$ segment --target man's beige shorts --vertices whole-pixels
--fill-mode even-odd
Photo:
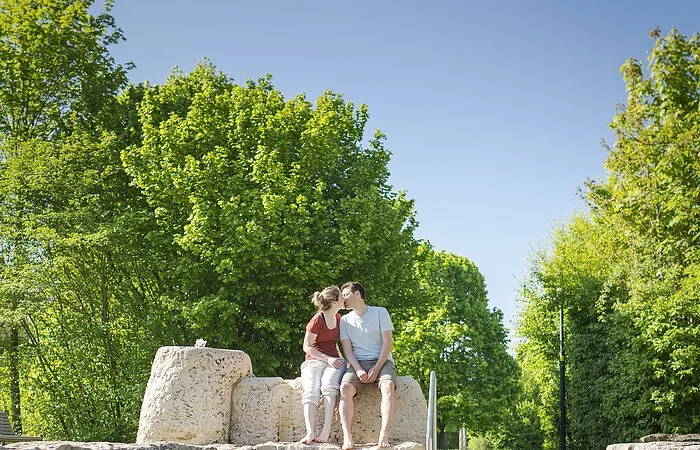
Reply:
[[[381,381],[390,380],[394,382],[394,386],[396,387],[397,381],[397,374],[393,363],[391,360],[387,360],[381,369],[378,378],[372,383],[364,383],[359,380],[353,367],[350,366],[342,379],[342,383],[350,383],[359,391],[360,387],[365,386],[378,385]],[[376,364],[377,360],[363,360],[358,362],[363,370],[367,372]]]

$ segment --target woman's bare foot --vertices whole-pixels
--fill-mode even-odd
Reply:
[[[313,434],[307,434],[305,437],[300,440],[300,443],[303,444],[307,444],[307,445],[311,444],[314,440]]]
[[[345,440],[342,445],[341,450],[350,450],[354,448],[354,442],[346,440]]]
[[[378,443],[378,448],[386,448],[391,447],[391,444],[389,442],[388,438],[384,437],[385,436],[380,435]]]
[[[328,441],[330,433],[330,425],[324,425],[324,426],[319,434],[314,440],[314,442],[321,443],[325,443]]]

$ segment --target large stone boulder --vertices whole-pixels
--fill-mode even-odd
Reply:
[[[420,386],[416,380],[410,377],[399,376],[397,380],[395,415],[389,436],[390,441],[411,442],[425,442],[426,435],[427,405]],[[354,403],[353,437],[356,443],[376,443],[378,438],[381,425],[381,413],[380,408],[381,394],[376,385],[361,386]],[[342,443],[342,433],[340,429],[340,424],[336,422],[335,426],[338,430],[337,437]]]
[[[700,434],[695,433],[686,435],[674,434],[653,434],[640,438],[638,443],[628,443],[608,445],[606,450],[700,450]]]
[[[297,442],[306,434],[301,402],[302,387],[301,379],[287,380],[280,378],[257,378],[253,376],[249,357],[242,351],[195,347],[162,347],[156,354],[141,411],[137,441],[138,445],[168,442],[196,445],[232,443],[237,446],[259,446],[271,442]],[[398,377],[395,415],[389,438],[394,442],[424,442],[427,412],[427,407],[419,384],[411,377]],[[381,395],[376,385],[362,387],[355,401],[353,437],[357,444],[376,443],[381,425],[380,403]],[[342,432],[336,411],[329,442],[342,443]],[[321,428],[324,414],[322,401],[317,413],[317,429]]]
[[[280,378],[245,378],[237,385],[232,396],[232,415],[230,435],[230,442],[236,445],[255,445],[270,441],[275,442],[297,442],[306,434],[301,403],[302,387],[300,377],[293,380],[284,380]],[[392,442],[424,442],[427,416],[427,406],[419,384],[411,377],[398,377],[395,416],[389,437]],[[380,404],[381,394],[375,384],[360,388],[359,394],[355,399],[355,411],[353,427],[353,438],[357,444],[377,443],[381,422]],[[330,436],[330,442],[342,442],[342,430],[336,413]],[[324,412],[322,401],[317,412],[317,432],[322,427]]]
[[[240,379],[252,375],[252,369],[249,356],[241,351],[210,348],[188,347],[173,347],[160,347],[155,357],[141,410],[137,440],[137,444],[153,442],[175,442],[197,444],[224,443],[228,442],[231,416],[231,397],[233,389]]]

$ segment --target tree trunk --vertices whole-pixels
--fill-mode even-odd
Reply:
[[[11,417],[12,426],[14,433],[22,434],[21,408],[20,399],[19,364],[19,335],[17,327],[13,324],[10,329],[10,333],[7,350],[8,352],[8,362],[10,382]]]
[[[117,418],[121,418],[121,402],[119,393],[119,383],[117,378],[118,368],[117,359],[118,357],[116,348],[112,340],[112,327],[110,310],[108,286],[109,276],[109,251],[106,249],[99,249],[100,267],[100,287],[102,328],[104,335],[105,354],[110,368],[110,383],[114,394],[113,401],[114,413]]]

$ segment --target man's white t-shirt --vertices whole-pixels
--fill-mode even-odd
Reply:
[[[381,333],[394,330],[388,311],[382,307],[369,306],[367,311],[363,316],[359,316],[354,310],[340,318],[340,340],[351,340],[353,352],[358,361],[363,360],[374,360],[378,359],[381,352],[382,344]],[[393,362],[393,358],[390,352],[388,359]]]

